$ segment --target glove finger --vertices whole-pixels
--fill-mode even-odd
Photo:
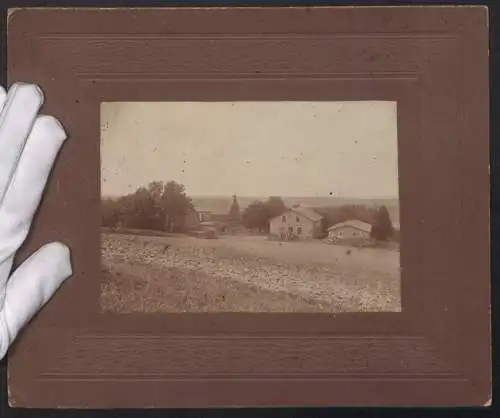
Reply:
[[[37,115],[43,103],[43,94],[37,86],[27,84],[17,83],[12,86],[7,95],[6,101],[0,114],[0,147],[2,151],[0,154],[0,205],[3,200],[4,196],[17,166],[27,139]]]
[[[6,100],[7,94],[4,88],[0,86],[0,114],[2,110]]]
[[[9,276],[10,275],[13,264],[14,258],[13,256],[7,258],[4,262],[0,263],[0,310],[3,306],[5,297],[6,288],[6,284]]]
[[[0,264],[12,255],[19,247],[26,238],[34,215],[39,203],[54,161],[66,137],[66,133],[58,121],[50,116],[40,116],[36,120],[20,159],[19,163],[0,207],[0,235],[3,241],[0,250]]]
[[[0,338],[8,341],[7,345],[11,344],[19,332],[50,299],[64,281],[72,275],[70,252],[67,246],[58,242],[53,242],[42,247],[22,264],[12,275],[7,284],[5,302],[1,314],[3,330],[1,330]]]

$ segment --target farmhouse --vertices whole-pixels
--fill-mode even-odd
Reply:
[[[296,238],[303,239],[320,238],[322,231],[322,216],[310,209],[298,206],[289,209],[285,212],[275,217],[270,220],[270,235],[283,239]]]
[[[337,242],[338,241],[349,242],[358,241],[362,241],[366,240],[370,238],[371,229],[371,225],[365,222],[358,220],[348,220],[350,221],[341,222],[334,225],[328,228],[328,237],[329,241]]]

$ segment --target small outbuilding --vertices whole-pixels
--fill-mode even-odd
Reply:
[[[358,220],[347,220],[349,221],[342,222],[335,224],[328,228],[328,240],[334,242],[359,242],[369,240],[372,226],[368,223]]]

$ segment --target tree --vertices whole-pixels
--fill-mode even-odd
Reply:
[[[260,232],[269,232],[269,221],[273,218],[280,215],[287,210],[286,206],[280,197],[272,196],[266,202],[256,201],[247,207],[243,213],[243,221],[247,229],[256,229]]]
[[[149,194],[153,200],[158,202],[161,201],[161,198],[165,184],[161,181],[153,181],[149,183],[148,184],[147,189]]]
[[[187,196],[184,186],[174,181],[169,181],[164,186],[161,198],[163,211],[164,211],[165,226],[166,232],[174,232],[175,229],[180,229],[184,226],[185,218],[189,210],[193,210],[193,206],[191,198]]]
[[[372,238],[378,241],[387,241],[393,236],[394,232],[392,223],[389,212],[386,206],[382,205],[378,210],[375,216],[372,224],[371,235]]]
[[[115,228],[119,221],[119,205],[117,201],[109,198],[104,198],[101,203],[101,225],[105,227]]]
[[[271,196],[265,203],[266,209],[267,211],[268,221],[273,218],[280,215],[285,212],[287,208],[280,196]]]
[[[149,183],[147,188],[148,192],[149,199],[151,203],[150,212],[150,221],[156,230],[162,230],[164,227],[165,214],[163,202],[163,191],[165,186],[164,182],[160,181],[154,181]]]
[[[264,203],[260,201],[255,201],[247,207],[244,211],[242,217],[245,227],[252,230],[256,229],[260,232],[266,231],[267,225],[267,212],[266,207]]]
[[[151,229],[158,229],[159,224],[157,214],[155,214],[153,199],[149,191],[146,187],[140,187],[133,193],[122,197],[119,201],[120,206],[119,211],[120,224],[128,228]]]

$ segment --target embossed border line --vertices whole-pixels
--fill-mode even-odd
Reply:
[[[223,73],[219,72],[209,73],[205,72],[196,73],[185,73],[177,72],[148,74],[145,80],[144,73],[134,72],[101,73],[95,72],[77,72],[76,75],[79,80],[86,81],[121,82],[131,80],[145,82],[151,82],[163,80],[191,80],[195,81],[200,80],[253,80],[257,81],[278,80],[308,80],[345,81],[372,81],[395,80],[415,82],[419,82],[421,78],[421,73],[417,72],[396,72],[374,73],[335,73],[331,72],[317,73],[275,72],[270,71],[264,72],[233,72]]]
[[[169,38],[173,38],[177,40],[204,40],[210,42],[222,39],[232,39],[236,40],[245,39],[270,40],[320,39],[331,39],[335,38],[344,39],[348,38],[359,39],[382,39],[386,38],[395,39],[416,39],[439,40],[458,40],[461,36],[451,32],[419,33],[387,32],[359,33],[345,32],[319,34],[315,33],[306,33],[302,34],[292,33],[276,33],[278,34],[264,33],[230,34],[206,32],[207,33],[151,33],[149,34],[139,33],[131,35],[130,33],[111,33],[104,35],[100,35],[89,33],[73,34],[55,33],[45,32],[39,34],[38,39],[43,41],[48,40],[94,40],[98,41],[121,40],[144,40],[148,39],[153,40],[161,40]]]
[[[108,375],[104,374],[97,375],[64,375],[43,373],[36,377],[37,382],[43,383],[64,382],[70,383],[79,382],[127,382],[125,383],[144,382],[188,382],[211,381],[238,381],[236,382],[269,380],[282,381],[291,381],[295,380],[300,381],[385,381],[413,382],[418,381],[424,382],[428,381],[455,382],[469,383],[470,380],[457,374],[401,374],[370,374],[353,374],[349,373],[327,374],[323,376],[315,374],[297,374],[293,375],[281,374],[270,375],[266,374],[260,374],[253,376],[243,375],[223,375],[219,376],[215,374],[205,375],[190,375],[183,378],[181,374],[163,375],[158,375],[146,374],[142,375],[132,374]]]
[[[440,364],[437,370],[420,371],[416,370],[396,370],[387,372],[363,370],[355,371],[343,371],[339,370],[306,372],[296,371],[289,372],[277,371],[266,372],[258,371],[254,372],[246,370],[242,372],[232,371],[206,371],[199,373],[193,373],[174,371],[169,372],[149,371],[145,372],[139,371],[132,372],[110,371],[88,372],[81,370],[68,372],[52,370],[38,372],[36,380],[41,381],[52,382],[56,381],[117,382],[126,380],[135,381],[183,381],[218,380],[278,380],[340,380],[345,378],[349,379],[370,380],[400,380],[404,381],[425,380],[469,381],[462,375],[454,371],[446,363],[445,359],[439,359]],[[79,341],[90,343],[94,346],[100,346],[107,340],[121,341],[124,345],[128,342],[136,342],[141,339],[156,343],[182,341],[213,341],[214,337],[209,338],[202,336],[166,336],[122,335],[111,338],[101,335],[92,335],[88,334],[75,337]],[[366,342],[380,342],[380,337],[363,335],[354,337],[345,335],[321,338],[324,342],[333,341],[340,342],[354,339]],[[262,336],[253,336],[217,335],[215,339],[230,341],[230,340],[251,343],[253,341],[262,342]],[[415,336],[386,336],[382,339],[389,341],[394,341],[429,344],[426,338]],[[272,336],[269,340],[280,341],[308,341],[312,337],[302,336],[304,337]]]

